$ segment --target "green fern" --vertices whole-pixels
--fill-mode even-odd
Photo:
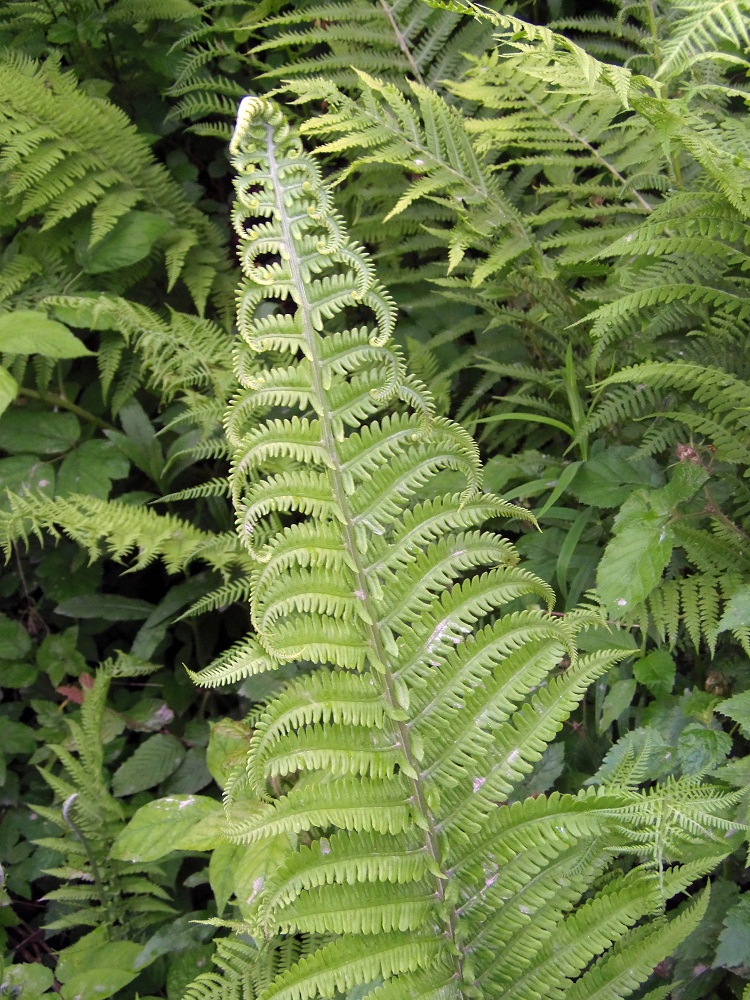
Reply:
[[[131,939],[154,924],[163,923],[173,913],[168,893],[160,883],[162,872],[157,865],[113,861],[109,855],[116,836],[125,827],[126,817],[122,805],[111,793],[108,773],[104,765],[102,730],[108,690],[113,679],[139,676],[154,670],[153,666],[122,655],[99,666],[92,686],[85,692],[79,719],[68,719],[68,727],[73,746],[50,745],[50,749],[62,765],[63,773],[59,775],[47,767],[38,769],[61,803],[57,808],[39,805],[33,807],[37,813],[59,828],[59,836],[41,838],[37,843],[63,856],[62,863],[46,872],[65,884],[47,893],[46,899],[60,903],[65,914],[47,925],[48,929],[58,931],[80,926],[105,926],[109,935]]]
[[[95,253],[124,226],[139,226],[139,239],[147,241],[141,260],[153,249],[164,259],[170,288],[181,277],[200,312],[226,264],[218,232],[205,215],[192,206],[126,117],[114,104],[84,94],[72,74],[62,72],[53,60],[40,64],[24,56],[6,51],[0,54],[0,83],[8,96],[0,113],[0,167],[6,211],[30,229],[28,263],[17,262],[16,284],[33,263],[41,240],[54,241],[66,255],[79,243],[79,264],[98,273],[111,267],[97,262]],[[141,276],[140,263],[128,260],[129,267],[121,267],[116,280],[126,285]]]
[[[229,828],[234,842],[251,845],[282,835],[297,846],[266,880],[248,917],[259,938],[323,935],[305,956],[294,957],[263,986],[260,997],[296,1000],[367,986],[378,1000],[418,994],[438,997],[557,994],[626,996],[701,918],[705,896],[671,919],[661,916],[664,899],[682,891],[728,850],[722,841],[734,795],[675,784],[649,796],[626,789],[592,789],[577,796],[550,795],[504,805],[592,683],[620,658],[617,650],[578,655],[576,637],[601,619],[586,608],[561,619],[538,607],[552,601],[549,587],[520,566],[507,540],[480,526],[490,518],[529,514],[482,492],[477,448],[461,426],[434,414],[430,398],[389,344],[393,312],[362,248],[348,240],[316,167],[275,107],[257,97],[244,100],[232,144],[239,197],[234,215],[244,273],[237,314],[243,342],[268,360],[230,407],[227,421],[236,451],[230,479],[240,537],[259,561],[251,604],[255,635],[204,675],[213,684],[290,660],[318,665],[269,702],[257,721],[246,763],[227,786]],[[254,424],[238,419],[258,392],[294,408],[295,416]],[[602,882],[614,839],[643,857],[645,865]],[[652,827],[667,802],[674,804],[672,826]],[[680,866],[686,847],[703,851],[707,860]],[[260,539],[255,537],[268,516],[281,519]],[[238,990],[235,966],[226,975],[227,989]],[[215,977],[205,982],[212,995],[220,988]],[[463,485],[446,489],[448,472]]]

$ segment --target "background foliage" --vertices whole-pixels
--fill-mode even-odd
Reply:
[[[528,567],[552,584],[563,611],[586,599],[603,604],[626,656],[599,680],[526,783],[524,794],[576,790],[593,775],[607,776],[630,747],[648,747],[646,778],[703,775],[746,789],[750,775],[748,391],[748,6],[742,2],[600,3],[494,3],[478,18],[412,0],[306,3],[161,0],[7,0],[0,4],[0,350],[0,531],[8,559],[0,585],[0,734],[3,985],[26,999],[58,986],[64,997],[177,996],[211,962],[217,928],[200,919],[240,920],[254,884],[274,859],[249,856],[220,838],[220,794],[253,729],[253,710],[295,672],[231,680],[233,660],[218,662],[225,684],[200,690],[189,680],[247,633],[250,561],[236,539],[225,485],[229,455],[221,423],[231,390],[235,271],[226,145],[240,96],[275,92],[287,103],[337,191],[337,205],[397,300],[401,347],[438,406],[477,436],[487,468],[486,487],[535,512],[543,531],[519,520],[507,526]],[[750,938],[744,853],[738,849],[716,875],[705,921],[656,972],[653,984],[677,982],[680,996],[738,995],[750,973]],[[231,969],[244,946],[219,932],[222,963]]]

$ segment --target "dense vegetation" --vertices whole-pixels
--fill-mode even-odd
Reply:
[[[747,116],[750,4],[740,0],[622,3],[427,4],[424,0],[236,3],[225,0],[1,0],[0,5],[0,486],[0,537],[8,560],[0,584],[0,927],[6,956],[0,993],[25,1000],[59,991],[66,1000],[119,998],[500,997],[740,996],[750,977],[750,906],[744,897],[750,737],[750,361],[750,127]]]

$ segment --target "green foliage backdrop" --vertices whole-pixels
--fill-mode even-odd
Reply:
[[[750,771],[750,532],[747,254],[750,177],[747,89],[750,7],[742,0],[489,3],[369,0],[232,2],[228,0],[4,0],[0,4],[0,534],[7,560],[0,586],[0,930],[6,954],[1,990],[26,1000],[57,990],[67,999],[271,997],[568,995],[740,996],[750,973],[743,839]]]

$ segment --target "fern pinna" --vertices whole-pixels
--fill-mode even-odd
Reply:
[[[241,387],[226,416],[226,432],[236,451],[230,478],[240,534],[260,562],[253,583],[252,614],[256,634],[197,680],[216,685],[296,660],[301,672],[262,710],[245,761],[226,791],[231,839],[259,852],[273,840],[275,861],[240,910],[263,955],[301,935],[305,946],[260,989],[209,973],[194,985],[190,996],[252,995],[298,1000],[362,987],[375,998],[537,996],[618,997],[629,994],[700,920],[707,894],[664,915],[664,905],[726,854],[732,796],[688,778],[638,793],[638,761],[627,756],[610,787],[513,801],[514,793],[592,681],[608,670],[619,654],[594,643],[579,656],[575,641],[598,621],[587,609],[559,618],[540,607],[551,602],[551,588],[519,565],[512,545],[482,523],[525,513],[482,491],[478,449],[458,423],[435,416],[425,387],[407,372],[390,338],[395,312],[362,247],[349,241],[315,165],[274,105],[254,96],[243,101],[230,151],[239,176],[234,217],[245,280],[240,290],[236,371]],[[624,850],[641,859],[604,876],[613,854]]]

